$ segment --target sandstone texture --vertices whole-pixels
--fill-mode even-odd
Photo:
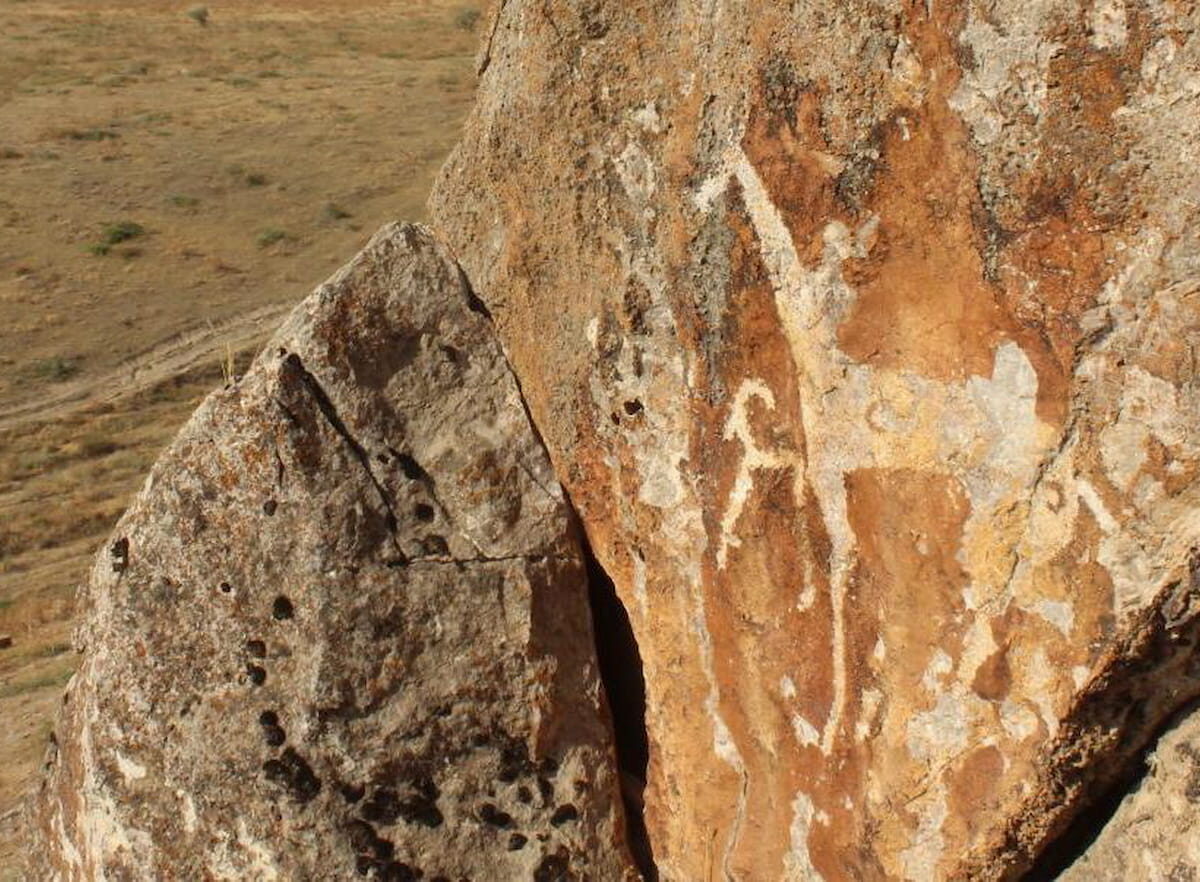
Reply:
[[[300,305],[242,379],[209,397],[161,459],[98,559],[83,595],[82,666],[68,688],[37,810],[31,879],[98,880],[491,880],[631,879],[604,700],[597,672],[581,550],[567,508],[490,324],[446,249],[420,227],[392,226],[381,231],[360,255]]]
[[[551,459],[631,617],[645,668],[650,764],[644,811],[662,880],[1000,879],[1018,877],[1200,688],[1197,623],[1200,560],[1200,404],[1196,348],[1200,316],[1200,125],[1200,16],[1195,3],[1151,0],[497,0],[486,25],[477,108],[431,202],[435,221],[493,315]]]
[[[1200,715],[1193,711],[1159,741],[1149,759],[1149,769],[1146,776],[1124,800],[1111,820],[1081,859],[1058,877],[1063,882],[1193,882],[1200,876]]]

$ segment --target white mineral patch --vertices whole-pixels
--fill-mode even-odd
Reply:
[[[823,882],[824,877],[820,874],[812,863],[808,848],[808,837],[814,818],[814,808],[810,797],[803,793],[797,793],[792,804],[793,819],[790,828],[790,848],[784,859],[785,876],[786,882]]]
[[[945,795],[939,786],[931,797],[920,800],[917,811],[919,819],[918,827],[910,847],[900,853],[905,879],[914,882],[927,882],[938,877],[937,869],[944,847],[942,826],[948,814]]]
[[[955,755],[964,749],[969,736],[970,712],[967,705],[965,690],[956,685],[941,692],[933,709],[911,715],[907,727],[907,744],[910,755],[916,760],[923,762],[939,757]]]
[[[1127,38],[1127,20],[1125,0],[1096,0],[1092,8],[1090,19],[1093,45],[1099,49],[1112,49],[1124,46]]]
[[[1055,626],[1065,637],[1069,638],[1074,625],[1074,606],[1069,602],[1063,601],[1041,600],[1035,604],[1033,610],[1044,619]]]
[[[792,719],[792,723],[793,731],[798,742],[803,746],[810,746],[817,745],[820,740],[820,734],[814,726],[800,714],[793,714]]]
[[[145,778],[147,774],[147,770],[141,765],[125,756],[119,752],[114,752],[114,757],[119,770],[127,785],[137,780]]]

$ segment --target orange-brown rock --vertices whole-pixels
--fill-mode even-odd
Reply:
[[[596,551],[628,609],[644,661],[651,756],[644,808],[656,862],[663,880],[997,879],[1018,876],[1200,686],[1195,656],[1200,516],[1198,383],[1200,147],[1200,11],[1174,0],[923,0],[498,0],[487,25],[478,106],[432,200],[433,215],[495,318],[533,416]]]

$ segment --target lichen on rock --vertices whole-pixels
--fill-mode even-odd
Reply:
[[[81,597],[83,663],[68,689],[37,808],[32,879],[344,879],[633,878],[623,839],[619,792],[592,642],[583,557],[564,499],[488,320],[474,309],[470,288],[448,251],[421,227],[392,225],[296,309],[244,376],[208,398],[162,457],[100,555]]]

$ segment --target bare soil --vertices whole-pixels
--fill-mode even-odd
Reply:
[[[430,181],[456,140],[473,91],[473,3],[460,0],[290,0],[276,4],[239,0],[209,4],[206,25],[189,16],[187,3],[0,0],[0,636],[12,637],[12,647],[0,650],[0,880],[20,878],[22,800],[34,784],[61,690],[77,663],[70,637],[74,592],[93,555],[157,455],[201,398],[244,362],[290,306],[354,253],[380,224],[393,219],[422,219]]]

